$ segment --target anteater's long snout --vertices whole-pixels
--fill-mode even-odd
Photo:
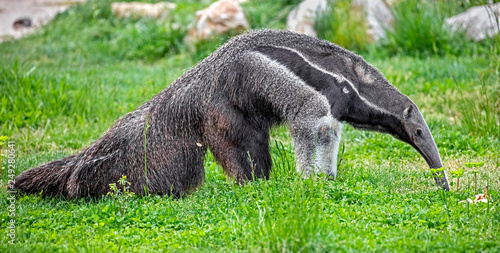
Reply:
[[[450,190],[448,179],[445,170],[444,172],[442,161],[436,144],[428,127],[423,134],[426,138],[423,138],[419,141],[413,144],[418,151],[423,157],[431,169],[436,170],[433,174],[435,180],[438,187],[442,188],[448,191]]]

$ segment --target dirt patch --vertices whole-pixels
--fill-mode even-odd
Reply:
[[[11,0],[7,1],[0,1],[0,42],[7,40],[20,38],[28,34],[32,33],[38,28],[50,22],[57,14],[66,10],[70,6],[77,3],[85,2],[85,0],[74,0],[70,1],[66,0]]]

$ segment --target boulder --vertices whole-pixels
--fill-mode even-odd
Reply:
[[[499,32],[500,22],[500,2],[495,4],[491,4],[473,7],[462,13],[455,16],[449,18],[444,21],[450,27],[451,31],[464,30],[468,38],[478,41],[482,40],[488,37],[491,37],[495,35]]]
[[[311,36],[318,37],[314,28],[314,22],[317,16],[326,10],[327,6],[327,0],[304,0],[296,7],[291,11],[287,17],[287,29],[293,31],[303,33]]]
[[[365,13],[366,20],[368,25],[368,33],[371,37],[373,41],[377,41],[381,39],[386,37],[386,30],[392,29],[394,21],[394,18],[391,12],[390,7],[385,1],[381,0],[352,0],[353,8],[357,7],[361,7]]]
[[[215,2],[208,7],[202,10],[196,12],[196,19],[190,26],[186,40],[189,43],[194,43],[201,40],[205,40],[217,35],[221,35],[232,31],[239,33],[245,30],[249,29],[249,25],[243,12],[243,10],[237,0],[222,0]]]
[[[167,2],[159,2],[155,4],[148,3],[132,2],[113,2],[111,6],[112,12],[115,16],[119,18],[136,17],[148,17],[156,19],[163,19],[167,17],[170,11],[176,8],[176,4]]]
[[[13,23],[13,28],[16,30],[26,28],[30,28],[32,25],[32,19],[29,17],[23,17],[16,19]]]

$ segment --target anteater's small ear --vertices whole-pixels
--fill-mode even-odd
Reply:
[[[404,110],[403,115],[403,117],[406,121],[406,119],[410,118],[411,114],[412,114],[413,106],[414,105],[410,105]]]

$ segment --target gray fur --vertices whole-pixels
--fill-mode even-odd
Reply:
[[[124,174],[131,183],[131,190],[139,195],[144,194],[144,185],[151,194],[182,196],[197,188],[204,179],[203,157],[208,146],[227,174],[233,177],[241,184],[254,178],[268,178],[271,167],[271,158],[269,152],[269,130],[272,125],[287,124],[293,137],[297,162],[297,170],[306,176],[313,172],[324,172],[335,177],[337,172],[336,162],[342,126],[342,121],[367,129],[388,132],[410,143],[421,152],[428,162],[440,162],[439,154],[425,122],[417,108],[408,98],[400,93],[375,69],[358,56],[329,42],[287,31],[262,30],[235,37],[171,84],[164,90],[136,110],[119,119],[101,138],[77,154],[26,171],[17,178],[15,184],[16,188],[28,193],[37,193],[41,191],[46,195],[59,195],[73,197],[100,196],[109,192],[109,183],[114,183]],[[429,153],[398,132],[394,133],[390,125],[383,123],[395,121],[402,128],[411,123],[405,131],[413,131],[412,125],[420,126],[424,134],[430,135],[425,142],[429,150],[435,148]],[[147,180],[144,169],[144,135],[146,118],[148,126],[146,136]],[[295,66],[291,63],[286,63],[286,57],[301,57],[303,66]],[[307,77],[298,72],[301,68],[305,70],[318,71],[319,75]],[[403,113],[410,105],[413,109],[411,116],[403,118]],[[275,50],[285,50],[284,59],[276,58]],[[382,119],[373,122],[369,121],[366,115],[375,115]],[[318,82],[324,84],[320,90]]]

